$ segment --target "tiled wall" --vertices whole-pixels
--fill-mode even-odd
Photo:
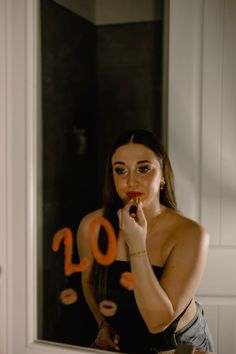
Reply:
[[[104,153],[112,143],[117,134],[127,128],[145,128],[153,130],[161,137],[161,101],[162,97],[161,93],[162,79],[162,21],[104,26],[98,26],[96,31],[97,75],[97,103],[98,101],[97,117],[99,124],[99,162],[103,165],[103,160]]]
[[[96,137],[94,128],[95,110],[95,29],[92,24],[53,2],[49,0],[43,0],[41,12],[42,24],[42,92],[43,172],[43,261],[41,295],[43,304],[40,336],[48,340],[71,341],[74,326],[78,326],[78,318],[75,319],[75,312],[81,313],[80,308],[75,311],[73,306],[68,308],[60,304],[59,297],[62,288],[73,287],[80,293],[79,279],[76,273],[70,277],[63,276],[64,266],[64,248],[62,242],[59,253],[53,253],[51,246],[54,234],[63,227],[68,227],[72,229],[74,236],[81,216],[97,203],[96,189]],[[87,146],[82,147],[79,143],[79,135],[83,133],[82,128],[86,130]],[[76,245],[74,251],[74,261],[77,261]],[[80,335],[75,339],[80,342]]]

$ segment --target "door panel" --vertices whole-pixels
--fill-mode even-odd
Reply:
[[[235,282],[236,264],[236,184],[235,180],[236,168],[236,161],[235,157],[236,145],[235,135],[236,131],[236,106],[235,102],[236,82],[236,71],[235,67],[236,57],[235,41],[236,31],[236,2],[232,0],[182,1],[170,2],[170,20],[169,105],[169,151],[176,173],[176,186],[180,209],[188,216],[199,221],[208,231],[210,235],[210,242],[209,255],[204,275],[196,296],[203,305],[206,318],[213,336],[216,350],[218,354],[236,354],[236,286]],[[178,51],[177,43],[181,42],[181,51]],[[181,21],[182,11],[183,7],[185,14]]]

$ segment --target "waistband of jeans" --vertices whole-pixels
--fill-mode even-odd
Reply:
[[[196,312],[194,316],[191,321],[187,323],[184,327],[179,330],[175,332],[175,336],[181,335],[184,332],[189,328],[196,322],[197,324],[197,322],[202,320],[203,310],[201,304],[197,301],[195,299],[196,308]]]

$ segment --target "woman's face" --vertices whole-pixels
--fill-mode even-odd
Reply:
[[[139,195],[144,207],[147,206],[155,200],[159,199],[160,183],[162,179],[162,169],[158,158],[152,150],[141,144],[129,143],[116,149],[112,157],[112,165],[113,177],[116,190],[120,198],[126,203],[131,199],[131,195]]]

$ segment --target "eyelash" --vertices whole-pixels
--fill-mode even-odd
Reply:
[[[144,174],[149,173],[151,170],[152,169],[148,166],[142,166],[137,168],[137,173]],[[117,175],[122,175],[128,173],[128,170],[124,168],[115,168],[115,173],[119,174]]]
[[[151,168],[148,166],[142,166],[137,169],[138,173],[143,173],[141,174],[146,173],[147,173],[151,171]]]
[[[115,170],[114,170],[118,175],[125,174],[127,172],[129,172],[125,169],[121,168],[115,168]]]

